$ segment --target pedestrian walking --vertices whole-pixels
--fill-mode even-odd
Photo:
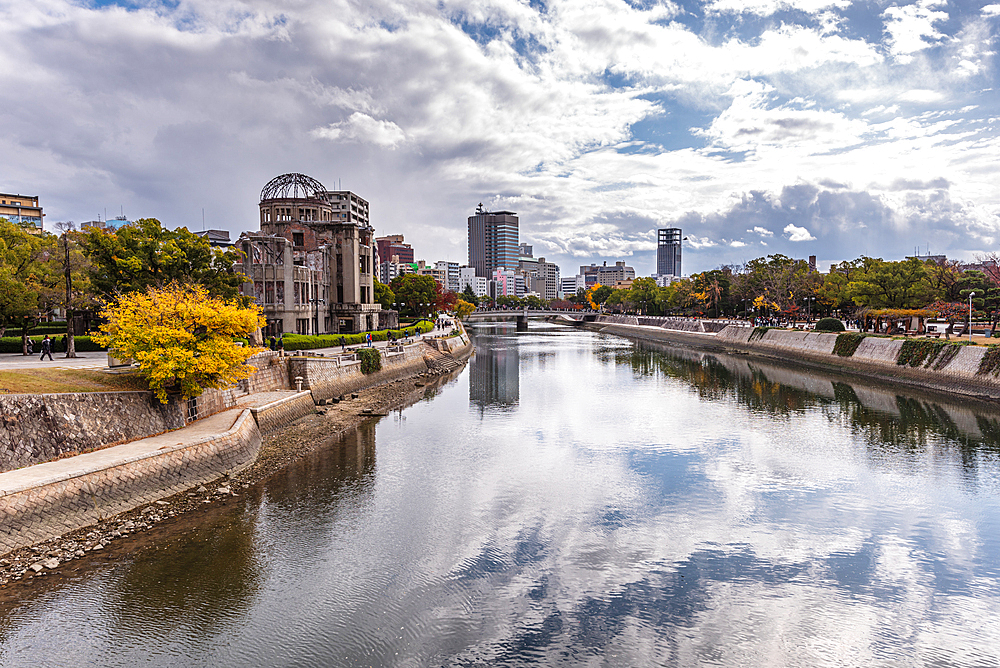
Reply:
[[[372,347],[372,336],[370,332],[366,334],[366,339],[367,347]]]
[[[272,352],[277,350],[277,342],[276,337],[272,335],[269,340],[269,348]]]
[[[41,349],[42,353],[39,361],[44,361],[46,355],[48,355],[50,361],[54,361],[52,357],[51,350],[52,346],[51,344],[51,340],[47,334],[41,342]]]
[[[279,352],[283,352],[283,334],[279,333],[277,340],[277,349]]]
[[[28,338],[26,342],[26,350],[28,355],[33,355],[33,343],[32,339]]]
[[[342,347],[342,352],[346,352],[346,340],[344,336],[340,336],[340,344]]]

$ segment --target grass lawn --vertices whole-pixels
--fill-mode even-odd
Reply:
[[[147,384],[135,373],[107,373],[102,371],[89,369],[69,370],[47,369],[16,369],[0,371],[0,394],[26,394],[49,393],[148,390]]]

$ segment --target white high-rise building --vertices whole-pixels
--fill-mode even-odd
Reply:
[[[466,285],[471,286],[473,293],[478,297],[486,296],[488,292],[488,278],[477,276],[473,267],[461,267],[459,270],[459,292],[464,292]]]

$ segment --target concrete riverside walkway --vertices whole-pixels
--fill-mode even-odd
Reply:
[[[155,436],[66,458],[34,465],[0,474],[0,497],[22,490],[65,480],[92,472],[107,469],[176,447],[194,444],[222,434],[229,430],[246,407],[228,410],[197,421],[186,427]]]
[[[106,351],[90,352],[77,352],[77,358],[66,358],[64,353],[52,353],[53,360],[40,361],[40,352],[37,348],[32,355],[26,356],[19,353],[0,354],[0,371],[14,369],[40,369],[45,368],[68,369],[94,369],[107,368],[107,355]],[[449,326],[444,328],[436,328],[425,334],[413,336],[406,340],[411,342],[419,341],[426,337],[431,338],[450,332],[453,328]],[[325,348],[304,350],[303,353],[329,355],[342,352],[340,345]],[[384,348],[391,344],[387,341],[373,341],[373,347]],[[347,352],[352,352],[365,346],[361,344],[347,345]],[[399,339],[396,344],[402,343],[404,339]],[[298,351],[285,351],[290,354]]]

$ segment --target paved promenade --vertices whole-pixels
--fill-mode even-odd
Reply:
[[[66,358],[64,353],[52,353],[53,361],[40,361],[40,352],[36,351],[33,355],[27,356],[16,353],[0,354],[0,370],[52,368],[61,369],[96,369],[107,368],[107,353],[103,351],[95,352],[77,352],[77,358]],[[444,328],[436,328],[425,334],[412,337],[406,340],[411,342],[442,335],[451,331],[453,327],[449,326]],[[302,351],[311,354],[319,353],[327,356],[341,352],[341,346],[331,347]],[[373,347],[384,348],[391,344],[386,341],[374,341]],[[356,344],[347,346],[347,352],[352,352],[364,346]],[[395,343],[402,343],[402,339]],[[296,351],[286,351],[291,353]]]

